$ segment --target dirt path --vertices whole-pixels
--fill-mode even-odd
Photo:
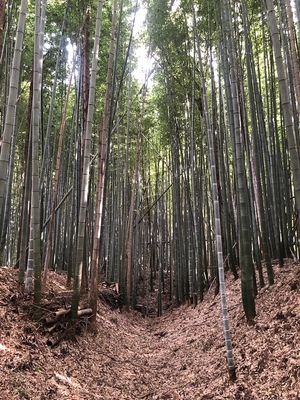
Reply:
[[[0,400],[20,399],[39,400],[91,400],[95,399],[118,400],[152,399],[194,400],[198,399],[297,400],[300,395],[300,359],[299,355],[300,331],[300,271],[298,266],[292,266],[276,272],[276,284],[261,290],[257,298],[257,316],[255,326],[250,327],[246,325],[241,308],[239,283],[229,279],[227,283],[228,305],[235,361],[237,368],[237,380],[234,384],[228,381],[220,313],[219,297],[214,298],[212,291],[207,294],[203,303],[194,308],[183,306],[159,318],[144,318],[138,313],[120,313],[110,310],[102,304],[99,309],[97,333],[85,332],[76,343],[64,341],[54,348],[47,346],[44,338],[26,315],[24,307],[16,310],[12,304],[5,303],[9,296],[5,294],[0,302]],[[14,282],[12,276],[7,284],[12,285],[8,292],[14,292]]]

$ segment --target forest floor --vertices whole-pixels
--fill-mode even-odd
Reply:
[[[256,302],[257,314],[254,326],[248,326],[243,315],[241,301],[240,282],[228,277],[226,283],[228,307],[237,379],[234,383],[229,381],[226,364],[219,296],[214,296],[214,288],[208,291],[203,302],[194,308],[186,305],[170,310],[158,318],[145,318],[135,311],[121,313],[100,302],[97,320],[97,332],[84,328],[76,341],[62,340],[55,345],[49,339],[50,330],[36,325],[32,318],[32,299],[17,294],[17,272],[9,268],[0,268],[0,400],[27,399],[52,400],[143,399],[183,399],[187,400],[226,399],[262,400],[266,399],[297,400],[300,396],[300,265],[287,262],[283,268],[275,267],[275,284],[259,290]],[[48,305],[59,297],[67,301],[67,290],[65,286],[65,276],[51,272],[49,276],[49,290],[44,300]]]

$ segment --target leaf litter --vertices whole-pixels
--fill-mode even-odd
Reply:
[[[240,283],[228,275],[226,281],[227,300],[234,359],[237,370],[237,380],[231,383],[228,378],[219,296],[215,296],[212,288],[205,296],[204,301],[194,308],[186,304],[178,308],[168,308],[161,317],[149,318],[136,311],[125,312],[109,306],[99,299],[96,328],[90,329],[89,316],[82,317],[80,330],[75,342],[64,337],[53,346],[49,346],[49,329],[36,324],[32,317],[32,298],[20,293],[17,282],[17,271],[11,268],[0,268],[0,400],[22,399],[37,400],[86,400],[101,399],[136,400],[140,399],[157,400],[169,399],[200,400],[235,400],[239,399],[252,400],[300,400],[300,266],[287,260],[283,268],[274,266],[275,284],[259,289],[256,301],[257,316],[253,326],[247,325],[242,309]],[[66,278],[64,274],[49,272],[49,282],[44,298],[46,314],[53,311],[50,306],[65,307],[70,299],[70,290],[65,286]],[[66,329],[67,315],[56,323],[61,330]]]

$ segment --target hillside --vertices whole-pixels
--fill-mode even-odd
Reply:
[[[229,382],[226,367],[219,300],[219,296],[215,297],[213,287],[206,295],[204,301],[195,308],[184,306],[171,310],[160,318],[143,318],[141,313],[112,310],[99,300],[99,312],[97,318],[97,332],[87,329],[86,320],[82,320],[81,332],[76,341],[62,340],[52,347],[49,338],[50,333],[45,327],[39,328],[32,322],[31,309],[32,299],[17,296],[17,271],[7,268],[0,268],[0,400],[20,399],[41,400],[73,400],[112,399],[125,400],[146,399],[150,400],[177,399],[192,400],[199,399],[296,400],[300,398],[300,269],[299,265],[287,262],[282,270],[275,266],[276,283],[272,286],[261,289],[257,297],[257,314],[255,326],[247,326],[242,311],[240,289],[240,282],[228,277],[227,282],[228,305],[235,363],[237,368],[237,382]],[[49,278],[51,282],[46,299],[66,304],[65,276],[51,272]]]

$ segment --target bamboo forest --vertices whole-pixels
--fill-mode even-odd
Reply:
[[[300,0],[32,0],[0,0],[0,400],[27,399],[129,399],[300,400],[300,217]]]

